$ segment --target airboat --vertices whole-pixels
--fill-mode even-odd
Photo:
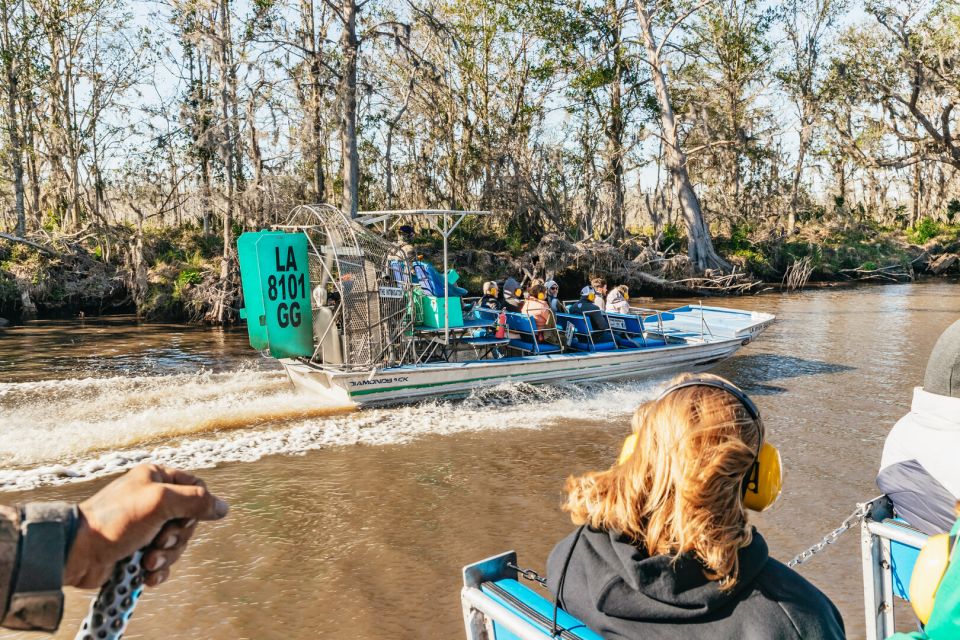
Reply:
[[[245,305],[240,317],[246,317],[251,346],[278,359],[296,388],[321,395],[333,402],[361,405],[400,404],[438,396],[457,397],[506,383],[554,384],[666,376],[679,371],[701,371],[726,359],[754,339],[775,320],[772,314],[691,304],[666,311],[634,307],[627,313],[556,314],[556,327],[538,328],[528,315],[472,307],[448,258],[448,240],[467,216],[491,214],[485,211],[416,210],[363,212],[353,219],[328,204],[297,206],[286,223],[265,231],[245,233],[237,240]],[[416,254],[412,247],[390,237],[415,219],[442,237],[442,271]]]

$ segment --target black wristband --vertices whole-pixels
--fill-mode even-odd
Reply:
[[[30,503],[20,507],[20,540],[17,560],[18,568],[7,614],[2,622],[3,626],[16,629],[54,631],[58,627],[63,611],[63,599],[62,588],[65,565],[68,553],[76,534],[78,510],[74,504],[62,503]]]

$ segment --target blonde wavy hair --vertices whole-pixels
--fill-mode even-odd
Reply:
[[[751,544],[752,533],[742,501],[742,488],[745,475],[750,471],[765,434],[761,420],[754,421],[738,399],[722,389],[696,385],[676,390],[663,398],[640,405],[633,416],[632,427],[638,438],[634,452],[627,460],[604,471],[569,477],[566,482],[567,499],[564,507],[575,524],[586,524],[593,528],[620,532],[650,556],[693,554],[703,566],[706,578],[718,581],[722,590],[733,588],[739,575],[738,550]],[[683,374],[670,381],[671,386],[696,378],[726,381],[716,376]]]

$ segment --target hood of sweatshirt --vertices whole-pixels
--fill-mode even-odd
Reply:
[[[721,591],[719,583],[706,578],[702,566],[696,558],[686,555],[676,558],[663,555],[651,557],[614,532],[595,531],[585,528],[570,559],[563,585],[563,594],[577,593],[590,599],[599,612],[619,618],[662,622],[701,619],[724,609],[736,601],[743,590],[750,586],[760,573],[768,559],[768,547],[760,534],[754,531],[751,544],[739,551],[739,576],[736,584],[731,590]],[[549,588],[555,592],[568,553],[575,538],[576,533],[569,536],[554,549],[548,561]]]

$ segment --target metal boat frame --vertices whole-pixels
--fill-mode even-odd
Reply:
[[[636,377],[660,377],[682,370],[701,370],[725,359],[754,338],[775,320],[771,314],[702,306],[687,306],[667,312],[636,307],[630,311],[644,322],[642,347],[614,347],[609,351],[536,348],[534,353],[494,360],[461,358],[470,326],[451,323],[450,294],[448,239],[468,215],[490,215],[485,211],[457,211],[428,209],[363,212],[354,220],[335,207],[326,204],[295,207],[287,224],[274,226],[276,230],[303,233],[307,238],[311,289],[314,349],[309,357],[280,359],[295,386],[317,392],[337,402],[353,402],[360,405],[408,402],[431,396],[458,396],[508,380],[543,383],[571,380],[609,380]],[[431,265],[412,261],[408,251],[385,237],[401,220],[422,217],[443,238],[443,273],[428,272],[439,305],[439,277],[443,277],[443,326],[427,330],[417,324],[417,301],[424,280],[417,278],[417,269],[432,269]],[[437,353],[443,354],[442,361],[434,361]]]

